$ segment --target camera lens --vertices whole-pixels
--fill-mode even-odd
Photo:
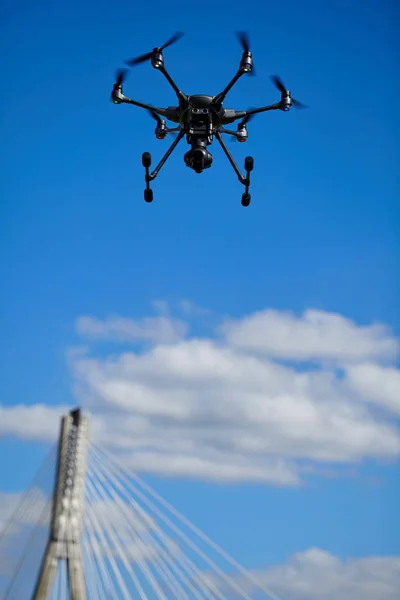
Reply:
[[[187,166],[191,168],[197,173],[201,173],[205,169],[210,167],[212,162],[212,156],[205,147],[195,147],[186,153],[184,159]]]
[[[192,156],[193,156],[193,160],[197,162],[198,161],[202,161],[204,156],[203,151],[203,149],[196,149],[195,151],[194,149]]]

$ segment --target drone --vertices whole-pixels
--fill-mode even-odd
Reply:
[[[164,63],[163,51],[183,36],[183,32],[178,32],[162,46],[155,48],[150,52],[124,62],[131,67],[150,60],[152,66],[163,74],[175,92],[180,105],[160,108],[131,99],[123,94],[122,89],[128,70],[124,69],[117,71],[116,80],[110,97],[114,104],[127,103],[147,110],[149,114],[156,122],[155,134],[157,139],[161,140],[171,133],[177,136],[154,170],[150,173],[151,155],[148,151],[142,154],[142,164],[145,169],[145,181],[144,200],[149,203],[153,201],[153,191],[150,186],[184,135],[191,149],[184,154],[185,165],[199,174],[212,166],[213,158],[207,147],[213,143],[213,135],[217,139],[241,183],[245,188],[242,198],[242,206],[249,206],[251,198],[249,191],[250,183],[250,174],[254,166],[254,159],[250,156],[245,157],[244,166],[246,175],[242,174],[222,137],[223,133],[234,137],[243,144],[248,138],[247,125],[250,119],[256,114],[272,110],[289,111],[291,107],[304,108],[303,104],[293,98],[277,74],[271,78],[281,95],[279,102],[258,108],[236,111],[238,110],[223,108],[223,103],[229,91],[244,74],[254,75],[253,63],[248,34],[244,32],[236,32],[243,51],[239,67],[235,75],[223,90],[215,96],[200,94],[189,96],[179,89],[167,70]],[[235,132],[224,127],[236,121],[240,121]],[[177,127],[167,127],[166,121],[172,121]]]

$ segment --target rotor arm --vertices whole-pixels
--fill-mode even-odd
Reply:
[[[131,99],[127,97],[124,97],[121,102],[129,104],[145,109],[150,110],[152,110],[161,116],[162,116],[166,117],[166,113],[167,109],[159,108],[155,108],[148,104],[139,102]]]
[[[138,102],[126,97],[123,102],[137,106],[145,109],[150,110],[163,117],[174,122],[178,122],[179,116],[176,107],[163,108],[159,107],[154,107],[150,105],[143,103]]]
[[[220,110],[227,94],[244,73],[254,74],[253,68],[252,53],[250,50],[250,46],[248,34],[242,31],[243,32],[235,32],[238,38],[243,50],[239,68],[234,76],[224,89],[214,98],[213,102],[214,108],[218,111]]]
[[[224,90],[217,95],[213,100],[213,104],[218,111],[221,108],[227,94],[240,78],[240,77],[247,72],[241,67],[234,76],[224,89]]]
[[[280,102],[258,108],[250,109],[245,111],[241,111],[244,112],[244,116],[247,116],[257,114],[268,111],[272,110],[276,110],[280,109],[283,110],[282,103],[283,102]],[[242,116],[238,117],[236,118],[242,118]]]
[[[186,94],[185,94],[180,90],[175,82],[172,78],[167,70],[164,65],[163,63],[162,66],[157,68],[164,76],[175,92],[179,101],[180,104],[188,102],[188,98]]]
[[[237,111],[230,109],[226,109],[224,110],[221,118],[222,124],[229,124],[234,122],[240,119],[243,119],[248,116],[272,110],[282,109],[282,103],[281,102],[263,107],[245,110],[246,111]]]
[[[178,109],[175,107],[164,108],[156,107],[156,108],[151,105],[134,100],[122,94],[121,88],[117,88],[112,91],[111,97],[114,104],[118,104],[125,103],[129,104],[148,110],[152,111],[165,118],[174,122],[178,122],[179,118]]]
[[[219,133],[224,134],[226,134],[231,135],[236,137],[238,132],[231,130],[226,129],[222,127],[219,129]]]

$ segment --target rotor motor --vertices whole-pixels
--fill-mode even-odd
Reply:
[[[119,69],[116,74],[116,80],[113,86],[113,89],[111,95],[112,102],[115,104],[121,104],[123,100],[122,86],[125,79],[127,73],[127,69]]]
[[[240,32],[236,32],[238,39],[243,50],[242,58],[240,64],[240,71],[243,73],[247,73],[251,75],[255,75],[253,67],[252,53],[250,50],[250,42],[249,37],[247,32],[242,31]]]
[[[285,90],[285,92],[282,92],[281,103],[281,110],[286,112],[289,111],[292,105],[292,101],[291,94],[289,90]]]
[[[246,73],[251,73],[252,69],[252,54],[249,50],[248,52],[244,52],[240,63],[240,70]]]
[[[153,68],[158,69],[162,68],[164,64],[164,60],[163,55],[161,50],[157,48],[156,47],[153,51],[151,59],[151,63],[153,67]]]
[[[114,86],[111,97],[114,104],[121,104],[122,102],[122,90],[121,86]]]
[[[166,120],[160,120],[156,128],[155,127],[155,132],[156,138],[160,140],[165,138],[167,134]]]
[[[246,124],[242,123],[239,123],[237,129],[236,137],[239,142],[243,143],[247,141],[248,135]]]
[[[162,52],[168,47],[176,42],[183,36],[183,32],[177,32],[165,43],[159,47],[153,48],[152,51],[131,59],[125,62],[131,67],[150,60],[152,65],[156,69],[162,69],[164,65],[164,60]]]

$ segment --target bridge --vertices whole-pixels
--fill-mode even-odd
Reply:
[[[212,600],[216,599],[281,600],[273,591],[266,589],[255,576],[244,568],[158,494],[122,461],[90,441],[90,424],[79,408],[62,417],[58,443],[46,458],[29,488],[18,503],[0,534],[0,599],[5,600],[106,600],[155,599]],[[48,494],[43,483],[50,476],[52,488]]]

